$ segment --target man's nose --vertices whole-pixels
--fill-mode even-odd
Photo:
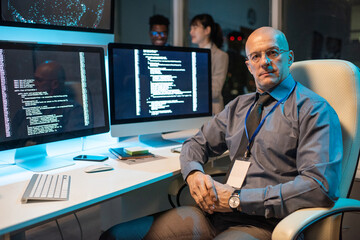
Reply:
[[[261,59],[260,60],[261,64],[269,65],[271,61],[271,60],[265,52],[261,54]]]

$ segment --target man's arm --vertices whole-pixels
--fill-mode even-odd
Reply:
[[[217,194],[213,183],[213,179],[208,175],[204,174],[203,166],[208,160],[209,156],[213,156],[220,155],[228,149],[225,143],[225,133],[227,118],[227,109],[226,109],[214,117],[208,122],[204,124],[197,134],[193,137],[187,140],[183,145],[180,157],[181,169],[183,176],[189,187],[191,195],[199,206],[205,211],[212,213],[214,205],[217,200]]]
[[[225,109],[202,126],[197,134],[184,142],[180,156],[181,172],[185,181],[190,172],[197,171],[203,172],[203,165],[208,161],[209,157],[215,156],[219,156],[227,150],[227,146],[225,140],[226,128],[227,124],[228,106]]]

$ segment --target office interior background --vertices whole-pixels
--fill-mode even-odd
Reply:
[[[360,0],[207,0],[115,0],[115,8],[114,35],[98,33],[93,34],[87,33],[80,34],[69,31],[58,31],[54,30],[44,31],[37,29],[26,28],[22,29],[17,28],[17,33],[13,32],[10,27],[0,27],[1,40],[12,40],[48,43],[57,42],[61,33],[62,43],[69,44],[98,45],[105,46],[109,42],[145,44],[150,44],[150,40],[148,35],[149,27],[148,23],[149,17],[155,14],[161,14],[170,18],[170,28],[169,43],[174,46],[194,47],[191,43],[189,35],[189,23],[192,17],[201,13],[209,13],[222,28],[224,39],[223,51],[229,51],[229,45],[228,34],[239,31],[244,37],[242,44],[251,31],[261,26],[270,25],[283,31],[287,37],[291,48],[295,54],[295,61],[311,59],[339,59],[348,60],[360,68]],[[120,198],[109,201],[99,206],[92,207],[79,212],[79,217],[83,224],[84,239],[97,239],[101,231],[120,221],[129,220],[140,214],[115,207],[122,201],[128,201]],[[26,231],[26,239],[60,239],[55,222],[50,222]],[[360,214],[352,213],[344,220],[343,229],[343,239],[354,239],[360,233],[358,227],[356,230],[356,221],[360,221]],[[67,239],[79,239],[79,230],[76,226],[74,217],[70,215],[59,219],[62,228],[66,233]],[[84,138],[86,148],[96,147],[117,141],[108,133]],[[355,181],[352,193],[353,198],[360,199],[360,182]],[[71,149],[78,147],[79,140],[68,140],[61,143]],[[164,210],[170,207],[165,197],[154,204],[159,205],[159,210]],[[163,182],[159,187],[167,190],[169,182]],[[141,193],[151,195],[152,189],[146,189]],[[23,35],[15,37],[21,31]],[[55,145],[54,149],[55,155],[57,150]]]

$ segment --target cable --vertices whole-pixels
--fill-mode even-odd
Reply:
[[[73,213],[78,223],[80,231],[80,239],[83,240],[83,231],[79,220],[77,216],[76,212]]]
[[[57,225],[60,235],[62,240],[64,240],[63,234],[61,230],[60,226],[57,219],[55,221]]]
[[[169,202],[173,209],[174,208],[176,207],[172,200],[171,196],[172,195],[168,194],[168,198]]]

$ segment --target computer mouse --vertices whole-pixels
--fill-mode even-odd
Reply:
[[[92,173],[106,171],[112,170],[115,169],[111,166],[107,164],[96,164],[98,165],[93,165],[86,167],[84,171],[87,173]]]

